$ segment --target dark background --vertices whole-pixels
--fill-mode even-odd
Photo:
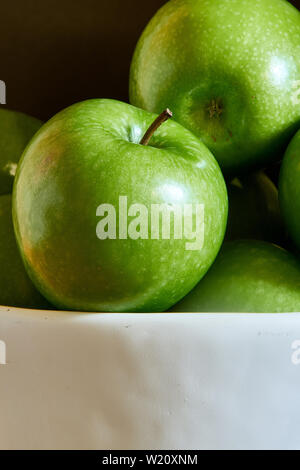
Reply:
[[[29,113],[45,120],[61,109],[75,102],[88,98],[100,98],[104,97],[128,100],[128,80],[130,61],[139,36],[149,20],[165,1],[160,0],[2,0],[0,11],[0,79],[6,81],[7,91],[7,107]]]
[[[29,113],[45,120],[61,109],[75,102],[88,98],[99,98],[106,97],[128,101],[128,78],[130,62],[136,42],[147,23],[153,15],[166,1],[162,0],[2,0],[0,11],[0,79],[5,81],[7,86],[7,107]],[[298,0],[291,3],[300,5]]]

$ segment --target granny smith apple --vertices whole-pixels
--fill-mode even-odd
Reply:
[[[224,237],[227,215],[227,191],[219,166],[209,150],[190,131],[173,121],[164,122],[172,114],[167,110],[158,116],[123,103],[111,100],[90,100],[72,106],[61,112],[43,126],[28,146],[19,165],[14,186],[14,223],[19,246],[30,277],[46,298],[59,308],[85,311],[134,312],[164,311],[188,293],[204,275],[216,257]]]
[[[300,132],[299,130],[290,143],[287,149],[282,163],[279,180],[279,199],[285,223],[293,243],[298,251],[300,250],[300,216],[299,218],[300,210]]]
[[[43,123],[37,119],[22,113],[10,110],[0,107],[0,195],[11,193],[13,184],[13,180],[15,175],[18,162],[27,144]]]
[[[220,312],[271,313],[300,312],[300,263],[292,254],[277,246],[263,241],[247,240],[225,242],[214,264],[202,281],[178,304],[171,310],[177,312]]]
[[[278,195],[278,191],[276,187],[264,172],[258,172],[240,178],[236,178],[229,183],[227,187],[228,191],[229,209],[228,222],[226,236],[226,240],[247,239],[255,239],[268,241],[282,245],[285,240],[285,230],[279,205]]]
[[[152,112],[158,112],[166,106],[171,107],[175,119],[200,137],[216,157],[224,173],[233,176],[251,169],[261,168],[283,154],[287,144],[300,122],[300,12],[285,0],[170,0],[152,19],[139,40],[132,63],[130,81],[130,95],[131,103]]]
[[[48,308],[49,304],[38,292],[30,280],[27,274],[20,256],[15,238],[12,220],[12,195],[4,195],[0,197],[0,305],[20,307],[31,308]]]

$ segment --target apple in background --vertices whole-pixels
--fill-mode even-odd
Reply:
[[[18,162],[26,146],[30,140],[42,125],[41,121],[25,114],[5,109],[0,107],[0,195],[7,194],[12,191],[13,182]]]
[[[21,259],[16,242],[14,232],[12,220],[12,195],[0,196],[0,305],[9,306],[40,309],[51,308],[46,300],[38,292],[30,280],[27,274]]]
[[[279,198],[283,216],[287,229],[297,252],[300,252],[300,132],[299,130],[290,143],[285,154],[280,171],[279,184]]]
[[[172,308],[172,312],[208,312],[275,313],[300,312],[300,265],[298,260],[287,251],[274,245],[261,241],[245,240],[225,242],[214,264],[202,281],[180,302]]]
[[[130,87],[130,99],[132,104],[152,112],[157,112],[167,106],[171,107],[175,119],[201,138],[217,159],[225,175],[233,177],[253,169],[260,168],[282,156],[287,144],[300,123],[300,12],[285,0],[172,0],[161,8],[147,26],[138,43],[131,66]]]
[[[157,312],[166,310],[187,294],[205,274],[213,262],[223,241],[227,218],[227,190],[219,166],[210,152],[190,131],[173,121],[162,123],[164,113],[159,117],[124,103],[111,100],[91,100],[76,104],[61,112],[43,126],[26,150],[18,167],[13,194],[13,208],[15,229],[19,246],[30,277],[46,298],[59,308],[88,311],[127,312]],[[198,220],[196,206],[204,208],[204,239],[196,250],[187,249],[187,240],[157,233],[153,238],[151,210],[154,204],[166,207],[190,205],[194,207],[189,220],[195,227]]]
[[[227,229],[225,240],[251,239],[263,240],[278,244],[282,246],[285,242],[285,230],[279,205],[278,194],[278,190],[270,179],[263,173],[263,172],[259,172],[240,178],[236,178],[227,185],[229,205],[229,211]]]

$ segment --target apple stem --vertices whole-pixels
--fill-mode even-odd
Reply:
[[[174,115],[173,114],[169,109],[166,109],[159,115],[149,128],[140,142],[141,145],[143,145],[147,146],[156,130],[165,122]]]

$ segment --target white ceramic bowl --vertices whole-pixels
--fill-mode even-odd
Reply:
[[[0,449],[295,449],[299,449],[300,395],[300,364],[300,314],[261,315],[249,314],[83,314],[24,310],[0,307],[0,361],[4,362],[4,349],[6,348],[6,365],[0,365]]]

